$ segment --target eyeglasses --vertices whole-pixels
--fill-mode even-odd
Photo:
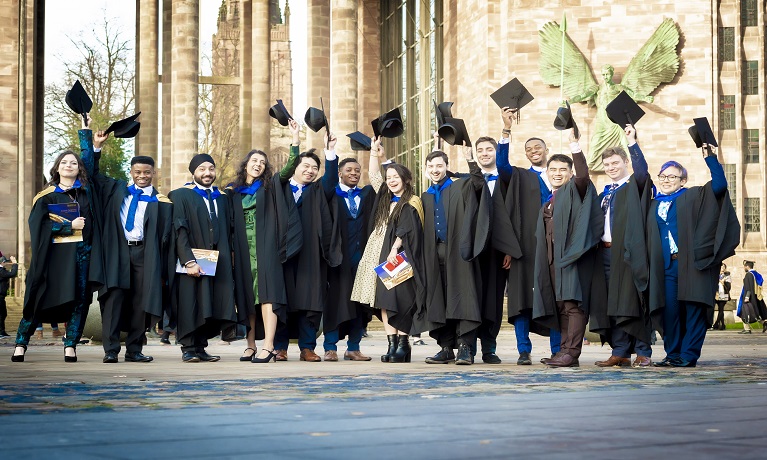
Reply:
[[[657,177],[660,182],[663,182],[667,180],[670,182],[674,182],[676,179],[681,178],[681,176],[673,175],[658,175]]]

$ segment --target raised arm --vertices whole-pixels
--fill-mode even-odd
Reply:
[[[335,187],[339,184],[338,169],[338,158],[335,151],[335,147],[337,140],[333,133],[326,133],[324,139],[324,143],[327,147],[324,152],[325,154],[325,171],[321,180],[322,186],[326,196],[326,199],[330,200],[335,194]]]
[[[626,135],[628,144],[629,152],[631,159],[632,167],[634,174],[635,180],[641,194],[649,176],[649,169],[645,158],[636,140],[636,131],[632,125],[627,125],[624,131]]]
[[[575,175],[574,180],[581,199],[584,198],[590,181],[589,170],[585,155],[583,153],[579,145],[578,140],[575,136],[572,130],[571,130],[569,138],[575,171]]]
[[[290,151],[288,160],[279,173],[280,181],[284,183],[288,181],[293,175],[298,164],[298,160],[300,140],[300,128],[297,122],[293,119],[289,119],[289,128],[292,134],[293,139],[290,147]]]
[[[496,152],[496,165],[499,172],[500,179],[507,182],[509,181],[513,172],[513,168],[509,161],[509,149],[511,128],[512,124],[511,120],[514,113],[511,109],[505,106],[502,110],[502,117],[504,125],[501,138],[498,143],[498,148]]]
[[[717,198],[721,198],[725,193],[728,187],[726,177],[722,165],[719,163],[715,147],[705,144],[703,145],[704,151],[708,150],[710,153],[705,157],[705,161],[710,171],[712,180],[712,188],[714,193]]]
[[[385,156],[384,148],[379,138],[374,137],[371,142],[371,146],[369,162],[369,168],[368,175],[371,186],[378,192],[384,181],[380,171],[381,165],[381,161]]]
[[[80,156],[85,166],[87,175],[89,177],[93,177],[95,174],[94,153],[93,146],[93,131],[87,126],[90,121],[90,117],[87,117],[87,121],[83,120],[82,128],[78,132],[81,153]]]

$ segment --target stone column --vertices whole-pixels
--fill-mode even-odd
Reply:
[[[161,104],[162,108],[162,115],[160,121],[161,130],[163,134],[161,138],[161,154],[158,159],[160,164],[160,187],[167,193],[182,184],[180,183],[175,184],[171,183],[172,145],[173,132],[172,128],[172,91],[171,76],[172,62],[171,58],[172,16],[172,0],[162,0],[162,41],[163,45],[162,52]]]
[[[347,134],[357,130],[358,72],[357,37],[358,31],[357,22],[358,7],[357,0],[331,0],[331,86],[330,121],[332,130],[339,139]]]
[[[250,143],[240,146],[246,151],[257,146],[266,152],[270,152],[270,117],[267,111],[271,105],[271,67],[270,63],[271,51],[271,28],[269,20],[269,0],[251,0],[252,6],[252,26],[251,30],[252,61],[249,67],[251,74],[252,102],[250,106],[252,119],[252,137]]]
[[[357,83],[358,87],[357,118],[357,129],[366,134],[372,136],[371,121],[381,114],[381,66],[380,7],[380,0],[364,0],[359,2],[358,17],[360,32],[357,41],[358,45],[359,65]],[[367,182],[367,173],[368,155],[363,152],[356,152],[362,166],[363,178]],[[342,152],[351,152],[346,139],[341,140],[347,133],[338,133],[339,139],[343,146]]]
[[[198,86],[199,64],[199,0],[172,0],[171,77],[171,128],[173,135],[171,143],[170,168],[165,167],[171,178],[171,186],[175,188],[183,184],[190,176],[188,169],[189,159],[197,153],[198,141]]]
[[[141,129],[136,138],[136,154],[152,156],[157,159],[158,148],[159,92],[158,56],[159,0],[138,0],[136,16],[137,25],[136,46],[136,111],[142,111],[140,118]]]
[[[299,44],[299,46],[307,46],[307,60],[306,65],[308,85],[307,92],[307,105],[319,107],[319,98],[323,96],[323,101],[329,98],[331,92],[330,87],[330,15],[330,0],[307,0],[308,14],[308,25],[307,44]],[[322,131],[316,134],[307,129],[307,148],[322,148],[323,142]],[[330,119],[331,125],[335,131],[339,133],[333,119]],[[295,114],[297,118],[303,119],[303,114]],[[330,103],[325,108],[331,110]],[[348,133],[339,134],[344,137]]]

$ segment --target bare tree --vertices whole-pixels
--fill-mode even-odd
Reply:
[[[135,76],[134,54],[129,40],[125,39],[121,30],[114,20],[107,19],[87,32],[83,31],[68,38],[80,54],[75,58],[68,56],[57,56],[64,66],[64,82],[45,85],[45,105],[46,157],[50,158],[62,150],[71,149],[77,151],[79,147],[77,132],[81,124],[81,118],[70,110],[65,102],[66,91],[71,87],[75,80],[79,80],[95,104],[90,113],[93,129],[105,129],[112,122],[132,114],[135,104],[134,82]],[[126,171],[129,157],[133,150],[132,142],[111,137],[102,150],[101,170],[112,177],[127,179]]]

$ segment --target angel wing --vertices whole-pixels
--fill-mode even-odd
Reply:
[[[565,59],[564,64],[564,72],[563,91],[569,99],[587,96],[585,100],[592,99],[598,88],[598,84],[593,76],[591,67],[582,53],[565,33],[564,46]],[[562,35],[558,23],[553,21],[545,24],[539,31],[539,43],[540,55],[539,64],[540,74],[544,83],[557,87],[561,85],[561,66],[563,42]]]
[[[638,96],[648,96],[662,83],[667,83],[673,80],[678,71],[680,59],[677,51],[680,35],[676,23],[671,19],[667,18],[660,25],[631,61],[620,84]]]

